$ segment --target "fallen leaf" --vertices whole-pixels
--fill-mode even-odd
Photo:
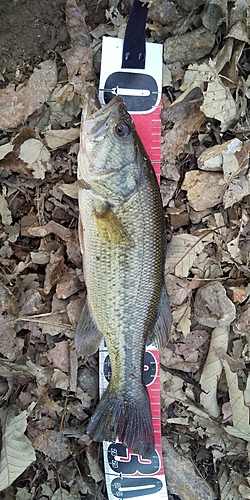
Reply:
[[[69,369],[69,344],[67,340],[56,343],[55,347],[46,352],[46,356],[53,365],[53,367],[57,368],[62,371],[68,373]]]
[[[3,225],[10,225],[12,222],[12,216],[11,212],[8,207],[8,204],[5,197],[4,196],[0,194],[0,213]]]
[[[52,233],[56,235],[64,241],[68,240],[71,234],[71,230],[59,224],[52,220],[46,224],[42,226],[38,227],[29,227],[28,231],[30,235],[40,237],[44,237]]]
[[[86,80],[92,79],[93,75],[92,70],[92,59],[93,55],[92,52],[92,48],[88,46],[82,47],[84,46],[77,46],[69,49],[61,54],[66,64],[68,72],[69,80],[74,85],[74,79],[77,74],[80,73],[82,77],[82,83],[86,88]]]
[[[182,332],[185,337],[190,333],[191,321],[190,319],[191,315],[191,308],[188,302],[184,304],[183,304],[174,310],[172,312],[173,323],[176,325],[176,330],[180,332]]]
[[[37,139],[31,138],[26,141],[22,144],[20,149],[19,158],[25,162],[31,170],[35,178],[40,179],[45,179],[45,173],[51,169],[50,157],[50,153],[41,141]]]
[[[236,103],[228,88],[224,84],[217,71],[216,63],[210,59],[209,64],[203,62],[201,65],[195,64],[189,66],[185,74],[184,80],[180,90],[191,89],[198,86],[202,89],[205,82],[207,89],[203,91],[204,101],[200,108],[206,117],[218,119],[221,123],[221,132],[225,132],[236,119],[237,111]]]
[[[165,268],[165,279],[167,279],[167,275],[174,272],[175,275],[181,277],[187,277],[197,255],[203,250],[204,246],[201,239],[196,236],[184,233],[180,235],[173,235],[171,242],[168,244]]]
[[[54,149],[56,149],[75,140],[79,137],[79,131],[80,131],[79,127],[74,128],[72,127],[68,129],[55,130],[51,130],[51,126],[48,127],[48,128],[44,130],[45,139],[47,144],[49,148]]]
[[[15,359],[22,354],[24,343],[24,339],[17,336],[17,325],[16,321],[18,314],[18,307],[16,299],[12,293],[4,285],[0,285],[0,351],[2,355],[11,360]]]
[[[51,459],[57,462],[61,462],[69,457],[68,444],[67,440],[62,433],[52,430],[45,430],[44,432],[42,431],[37,435],[33,442],[33,447],[37,450],[41,451],[43,453]]]
[[[57,86],[54,91],[53,91],[49,100],[47,103],[50,108],[50,123],[51,127],[56,129],[60,126],[65,127],[67,122],[71,122],[80,112],[79,101],[79,97],[74,91],[73,84],[67,84],[63,87]]]
[[[215,35],[208,30],[203,27],[201,27],[196,30],[194,30],[185,34],[172,37],[168,37],[164,44],[164,62],[167,64],[172,63],[176,61],[180,61],[184,64],[188,64],[201,58],[210,53],[214,45],[215,41]]]
[[[240,40],[249,44],[250,43],[248,35],[247,16],[247,12],[248,6],[245,0],[236,0],[232,9],[230,13],[230,29],[227,37],[232,37],[238,40]]]
[[[69,184],[60,184],[59,189],[61,190],[68,196],[75,199],[78,199],[78,191],[79,187],[78,185],[78,181],[73,182],[75,183]]]
[[[44,289],[44,293],[47,295],[50,291],[53,286],[60,280],[67,270],[67,268],[64,262],[64,260],[63,256],[57,253],[56,254],[52,253],[51,252],[50,258],[50,262],[47,264],[45,272]]]
[[[53,374],[51,380],[51,386],[58,389],[64,390],[66,391],[69,387],[69,379],[68,375],[67,375],[60,370],[58,369],[54,369]]]
[[[58,298],[65,299],[71,296],[80,290],[84,289],[84,284],[82,283],[74,270],[70,269],[69,271],[64,273],[64,274],[57,283],[56,289],[56,293]]]
[[[204,479],[200,475],[191,460],[186,456],[179,454],[165,436],[163,436],[162,441],[164,462],[164,466],[169,493],[172,493],[179,496],[182,500],[192,499],[193,500],[202,500],[200,499],[212,500],[216,498],[216,496],[213,491]]]
[[[25,90],[24,115],[25,122],[29,116],[36,111],[41,109],[41,107],[49,98],[52,91],[55,87],[57,82],[57,66],[55,60],[48,60],[40,63],[34,70],[26,85]]]
[[[48,60],[39,64],[38,69],[36,68],[28,81],[18,86],[16,90],[13,88],[0,89],[0,128],[16,128],[33,113],[38,110],[40,110],[43,103],[47,101],[57,81],[57,72],[56,61]]]
[[[27,417],[30,411],[22,411],[19,415],[15,415],[16,408],[12,407],[5,408],[0,408],[0,419],[3,432],[2,441],[2,448],[0,458],[0,491],[2,491],[12,484],[17,477],[24,472],[26,468],[28,468],[31,463],[36,460],[35,452],[29,440],[24,433],[27,426]]]
[[[230,401],[232,410],[233,422],[233,426],[226,426],[224,427],[227,433],[231,435],[250,442],[249,408],[244,404],[244,393],[239,389],[238,382],[238,377],[237,373],[233,373],[230,368],[226,360],[222,360],[223,365],[226,375]]]
[[[98,482],[104,479],[104,475],[102,471],[99,466],[98,461],[98,457],[94,458],[91,455],[87,450],[86,455],[87,459],[91,477],[97,482]]]
[[[1,145],[0,148],[0,160],[4,158],[7,154],[13,150],[13,144],[9,142],[9,143]]]
[[[87,14],[87,9],[85,4],[77,4],[76,0],[67,0],[66,2],[65,9],[66,23],[69,34],[71,39],[71,43],[73,47],[76,46],[90,46],[91,40],[86,23],[85,18]]]
[[[76,494],[73,494],[64,488],[60,487],[60,488],[56,490],[54,494],[52,495],[51,500],[80,500],[81,498],[79,494],[75,495]]]
[[[198,160],[197,164],[199,169],[209,171],[222,171],[223,165],[223,159],[226,163],[229,155],[229,162],[234,153],[241,150],[242,146],[242,142],[237,138],[233,138],[225,143],[213,146],[214,147],[207,148],[203,151]],[[226,182],[229,180],[225,178]],[[237,169],[238,167],[238,161],[237,163]],[[237,158],[234,156],[235,160]],[[225,170],[224,173],[225,176]]]
[[[26,91],[25,87],[26,85],[25,83],[18,86],[15,91],[14,87],[10,88],[0,89],[0,128],[3,129],[10,128],[14,128],[20,125],[24,119],[25,113],[25,97]]]
[[[226,209],[233,206],[234,205],[242,200],[242,199],[250,194],[250,173],[249,173],[245,176],[242,175],[242,177],[233,179],[229,186],[226,190],[223,196],[223,204],[225,208]]]
[[[172,156],[178,156],[182,153],[185,146],[188,142],[192,134],[198,130],[204,120],[205,116],[203,112],[198,109],[196,109],[190,113],[182,119],[175,124],[172,130],[168,131],[163,135],[162,154],[162,162],[168,161]]]
[[[217,351],[222,348],[227,350],[228,340],[228,327],[215,327],[212,333],[209,350],[202,372],[200,380],[200,386],[203,392],[200,395],[200,402],[208,413],[217,418],[220,414],[220,409],[217,400],[217,385],[222,372],[222,364]]]

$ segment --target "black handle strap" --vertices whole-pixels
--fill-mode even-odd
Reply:
[[[128,21],[126,30],[125,34],[123,50],[122,63],[122,68],[145,69],[146,50],[145,35],[145,28],[148,9],[147,5],[143,5],[140,0],[134,0],[133,4]]]

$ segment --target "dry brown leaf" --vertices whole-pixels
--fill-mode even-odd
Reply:
[[[0,146],[0,160],[2,160],[7,154],[13,150],[13,144],[10,142],[6,143],[8,144],[4,144]]]
[[[90,30],[90,34],[93,38],[98,39],[102,38],[105,34],[107,34],[110,29],[110,24],[105,23],[101,23],[95,28],[91,31]]]
[[[215,118],[221,122],[221,131],[224,132],[229,128],[236,119],[237,111],[236,103],[228,88],[224,84],[223,79],[218,74],[215,62],[210,60],[209,64],[203,63],[200,65],[196,64],[190,65],[185,74],[184,81],[181,87],[181,90],[191,89],[197,87],[203,88],[205,82],[207,89],[203,91],[204,101],[200,108],[203,113],[209,118]]]
[[[200,395],[200,401],[203,406],[208,413],[216,417],[220,414],[220,409],[217,402],[217,389],[218,381],[222,371],[222,364],[220,358],[218,354],[218,350],[222,348],[226,350],[228,343],[228,327],[222,328],[217,327],[213,330],[208,354],[205,364],[203,368],[200,380],[200,386],[203,391]]]
[[[33,402],[29,411],[23,411],[17,415],[15,414],[17,408],[11,406],[6,409],[2,408],[0,410],[0,418],[2,431],[0,463],[0,491],[6,490],[7,487],[11,485],[18,476],[23,473],[36,458],[34,450],[29,440],[24,433],[27,426],[27,417],[29,413],[35,405]]]
[[[13,88],[0,89],[0,129],[13,128],[17,127],[33,113],[38,110],[40,110],[43,103],[47,101],[57,81],[57,69],[55,61],[50,60],[40,63],[39,68],[35,68],[33,73],[28,81],[18,86],[16,90]]]
[[[191,308],[188,302],[184,304],[183,304],[174,310],[172,312],[173,323],[176,325],[176,329],[178,332],[182,332],[185,337],[190,333],[191,321],[190,319],[191,315]]]
[[[74,128],[72,127],[68,129],[55,130],[51,130],[51,126],[49,126],[44,132],[46,142],[49,148],[54,149],[56,149],[75,140],[79,137],[80,130],[78,127]]]
[[[78,234],[77,231],[76,231],[71,230],[71,234],[66,243],[66,248],[68,257],[71,262],[75,264],[77,268],[81,269],[82,267],[82,256],[80,251],[80,247]]]
[[[19,154],[17,151],[13,151],[9,153],[1,160],[0,161],[0,167],[8,171],[9,172],[14,172],[25,175],[31,175],[31,170],[27,167],[27,163],[23,161],[19,158]]]
[[[39,67],[34,69],[33,73],[29,79],[25,88],[24,115],[24,120],[27,120],[28,117],[36,111],[41,109],[41,107],[49,98],[52,91],[55,87],[57,82],[57,68],[55,60],[48,60],[40,63],[38,66]]]
[[[71,43],[73,47],[76,46],[89,46],[91,42],[91,39],[89,35],[88,29],[86,25],[85,18],[87,14],[87,9],[85,4],[77,4],[76,0],[67,0],[66,2],[65,9],[66,23],[69,34],[71,39]]]
[[[29,236],[28,228],[33,225],[36,224],[38,224],[38,221],[36,216],[34,212],[30,211],[29,213],[21,218],[21,235],[24,236]]]
[[[214,45],[215,41],[215,35],[208,30],[203,27],[201,27],[196,30],[194,30],[185,34],[172,37],[168,37],[164,44],[164,60],[166,64],[172,63],[176,61],[181,61],[184,65],[195,61],[201,58],[210,53]]]
[[[53,365],[53,367],[57,368],[62,371],[68,373],[69,369],[69,344],[67,340],[66,341],[62,341],[57,343],[54,348],[46,352],[46,356]]]
[[[15,91],[14,87],[4,89],[0,89],[0,128],[3,129],[10,128],[14,128],[20,125],[24,119],[25,113],[25,101],[26,85],[25,83],[18,86]]]
[[[52,220],[51,221],[46,224],[46,225],[39,227],[29,227],[28,232],[29,234],[33,236],[44,237],[47,235],[51,234],[51,233],[56,235],[64,241],[67,241],[71,234],[71,230],[66,228]]]
[[[245,333],[249,334],[250,332],[250,307],[249,300],[248,302],[243,308],[239,310],[237,317],[233,325],[234,329],[234,331],[242,333],[241,334],[241,335]]]
[[[0,193],[0,214],[3,226],[4,225],[10,225],[12,222],[12,216],[11,212],[8,207],[8,204],[6,198],[2,195]]]
[[[232,410],[233,422],[233,426],[225,426],[225,430],[231,435],[238,437],[247,441],[250,441],[249,409],[245,404],[244,399],[244,393],[239,388],[238,377],[237,373],[233,373],[230,368],[228,363],[226,360],[222,360],[223,365],[226,375],[230,401]]]
[[[172,130],[166,132],[163,137],[162,152],[162,162],[168,161],[171,157],[175,156],[179,156],[183,151],[185,146],[188,142],[192,134],[198,130],[204,120],[205,116],[199,109],[195,109],[194,111],[186,116],[180,121],[175,124]]]
[[[198,159],[198,168],[202,170],[211,171],[222,171],[223,164],[223,160],[226,161],[228,156],[231,159],[235,152],[242,150],[242,142],[238,138],[234,138],[222,144],[216,145],[210,148],[206,148],[202,153]],[[225,179],[226,181],[229,179]],[[237,166],[238,168],[238,161]]]
[[[53,374],[51,380],[51,387],[52,387],[66,391],[69,387],[69,377],[65,373],[58,369],[54,369]]]
[[[45,430],[44,432],[40,432],[33,441],[33,445],[35,449],[40,451],[53,460],[60,462],[64,460],[69,456],[67,439],[61,434],[63,433],[52,430]]]
[[[17,337],[16,321],[18,314],[18,307],[16,299],[13,294],[9,291],[7,287],[0,285],[0,351],[2,355],[11,360],[15,359],[22,354],[24,343],[24,339]]]
[[[93,75],[92,72],[92,48],[87,46],[85,47],[81,46],[77,46],[69,49],[61,54],[66,64],[68,72],[69,80],[72,84],[74,82],[74,78],[79,72],[82,76],[82,85],[86,84],[86,80],[91,79]]]
[[[22,144],[20,149],[19,158],[27,164],[28,168],[30,168],[32,172],[34,177],[38,179],[45,179],[45,173],[51,169],[50,157],[50,153],[41,141],[37,139],[31,138],[33,139],[29,139]]]
[[[84,288],[84,286],[77,275],[75,270],[70,270],[66,272],[65,273],[58,282],[56,288],[56,293],[58,298],[65,299],[71,296]]]
[[[248,172],[249,173],[245,176],[238,177],[234,179],[233,179],[223,196],[223,204],[225,208],[226,209],[233,206],[234,205],[242,200],[242,199],[250,194],[250,173]],[[238,163],[236,164],[235,162],[235,167],[237,167]]]
[[[58,404],[52,400],[51,400],[47,394],[43,394],[39,399],[37,406],[38,409],[42,408],[41,409],[43,413],[45,409],[47,413],[48,411],[48,416],[51,416],[52,418],[56,418],[57,414],[61,414],[61,413],[63,410],[63,408]]]
[[[61,190],[68,196],[75,199],[78,199],[78,191],[79,187],[78,185],[78,181],[73,182],[75,183],[69,184],[61,184],[58,186],[60,190]]]
[[[60,280],[67,270],[67,268],[64,263],[64,259],[62,255],[58,254],[51,253],[50,257],[50,261],[49,264],[47,264],[45,272],[44,289],[44,293],[47,295],[50,291],[53,286]]]
[[[249,44],[250,43],[248,33],[247,18],[247,14],[248,6],[245,0],[236,0],[234,6],[231,11],[230,20],[230,28],[229,32],[227,36],[232,37],[238,40],[240,40]]]
[[[173,273],[177,276],[182,277],[187,277],[193,264],[195,260],[197,255],[203,250],[204,246],[202,239],[190,234],[185,233],[178,235],[173,235],[171,241],[168,245],[167,249],[167,253],[165,267],[165,278],[167,283],[167,277],[169,273]]]

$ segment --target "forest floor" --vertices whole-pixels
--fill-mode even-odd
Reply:
[[[36,0],[0,0],[0,369],[2,446],[0,460],[0,497],[8,500],[107,499],[103,470],[101,445],[90,441],[86,433],[86,427],[98,399],[98,353],[85,362],[78,358],[73,346],[75,331],[86,293],[78,237],[78,212],[76,178],[82,100],[89,81],[98,85],[101,55],[101,37],[107,35],[123,38],[130,9],[130,1],[107,0],[98,2],[69,0],[40,1]],[[167,345],[161,352],[161,391],[163,456],[170,500],[198,500],[205,499],[240,500],[250,498],[249,448],[250,362],[250,174],[249,169],[250,131],[249,110],[250,88],[250,8],[248,0],[172,0],[152,0],[147,21],[147,41],[164,44],[161,189],[166,219],[168,244],[165,276],[173,317],[173,328]]]

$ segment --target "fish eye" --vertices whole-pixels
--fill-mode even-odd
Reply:
[[[122,122],[120,122],[116,125],[115,130],[116,134],[120,137],[123,137],[121,138],[128,136],[130,134],[131,130],[130,126],[126,123]]]

